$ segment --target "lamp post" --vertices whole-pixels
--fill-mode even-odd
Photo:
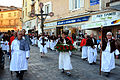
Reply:
[[[36,16],[38,18],[40,15],[41,19],[41,26],[40,27],[42,31],[42,35],[44,36],[44,22],[48,15],[49,16],[51,17],[55,15],[53,14],[55,13],[51,12],[47,14],[42,14],[44,13],[43,9],[43,5],[44,6],[42,2],[41,1],[39,5],[40,9],[40,14],[36,14],[33,12],[29,15],[32,17]],[[44,44],[44,38],[42,42],[43,42],[42,44],[44,48],[45,42]],[[45,19],[44,17],[45,15]],[[37,23],[38,23],[38,22],[37,21]]]

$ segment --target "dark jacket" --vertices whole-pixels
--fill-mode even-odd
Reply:
[[[115,41],[116,40],[111,39],[110,42],[110,48],[111,50],[110,51],[111,53],[116,50]],[[108,41],[107,39],[103,39],[102,44],[102,51],[104,51],[106,49]]]
[[[29,45],[33,43],[31,41],[29,37],[30,36],[25,35],[25,36],[26,43],[27,41]]]
[[[70,40],[67,38],[65,38],[66,42],[66,44],[72,44]],[[60,38],[60,39],[57,44],[62,44],[64,41],[64,39]]]
[[[94,45],[97,45],[97,41],[94,37],[93,40],[94,38],[94,43],[92,39],[93,38],[88,38],[86,44],[87,46],[91,46],[93,49]]]

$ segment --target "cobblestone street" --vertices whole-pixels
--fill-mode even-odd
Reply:
[[[26,73],[25,71],[24,80],[120,80],[120,67],[118,66],[116,66],[116,69],[112,71],[110,76],[109,78],[105,77],[103,73],[101,74],[103,75],[99,75],[99,62],[98,60],[96,65],[89,65],[87,61],[85,61],[81,60],[80,56],[78,56],[72,55],[71,60],[72,60],[73,70],[71,71],[72,75],[70,77],[62,73],[61,72],[58,68],[58,53],[54,51],[50,51],[49,49],[48,53],[45,58],[41,58],[40,55],[39,48],[31,46],[31,56],[29,60],[29,69]],[[9,69],[9,62],[7,57],[6,55],[6,59],[5,70],[0,70],[0,80],[17,80],[17,79],[14,72],[13,71],[12,77],[10,72]]]

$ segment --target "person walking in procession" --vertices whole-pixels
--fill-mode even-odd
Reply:
[[[87,34],[85,34],[85,36],[82,40],[80,45],[82,48],[82,57],[80,57],[84,60],[86,60],[88,56],[88,48],[86,44],[87,42]]]
[[[94,37],[94,36],[93,32],[90,36],[91,37],[87,39],[88,53],[88,61],[90,65],[95,64],[96,64],[97,54],[97,41]]]
[[[72,66],[69,52],[60,52],[59,55],[59,69],[62,69],[62,73],[64,73],[66,70],[66,73],[69,77],[71,74],[70,69],[71,71],[72,67]],[[72,44],[70,40],[67,38],[66,37],[66,33],[64,31],[62,34],[62,38],[59,40],[57,44]]]
[[[19,78],[19,80],[23,80],[23,76],[25,71],[28,70],[28,60],[30,56],[30,49],[29,44],[25,41],[27,40],[22,39],[22,33],[20,32],[17,33],[17,38],[13,40],[12,44],[11,45],[11,58],[10,67],[10,71],[15,71],[17,75],[15,76]]]
[[[46,43],[47,45],[47,40],[48,40],[46,36],[45,38],[44,32],[39,39],[40,49],[41,57],[42,59],[43,55],[44,57],[47,52],[47,46]],[[44,42],[43,43],[43,41],[44,41]]]
[[[103,38],[103,42],[99,44],[103,44],[101,45],[102,47],[102,58],[101,71],[105,72],[105,76],[108,77],[109,77],[110,73],[111,70],[115,68],[115,63],[114,52],[117,56],[118,55],[120,54],[117,48],[116,49],[115,40],[112,39],[112,33],[111,32],[107,32],[106,37],[108,38],[104,39]],[[118,58],[118,56],[115,57]]]

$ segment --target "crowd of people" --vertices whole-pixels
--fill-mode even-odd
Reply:
[[[19,80],[23,80],[23,77],[24,73],[28,68],[28,60],[30,56],[30,45],[34,46],[38,46],[40,50],[41,56],[41,58],[44,58],[46,53],[48,52],[48,48],[49,49],[54,52],[56,51],[55,49],[56,44],[69,44],[74,45],[75,39],[74,39],[72,34],[71,33],[67,34],[65,33],[67,32],[63,32],[62,35],[57,35],[56,37],[54,33],[53,32],[51,36],[46,33],[45,35],[45,33],[38,35],[34,33],[26,35],[26,31],[24,29],[21,31],[14,32],[16,31],[14,31],[6,33],[0,33],[0,35],[1,45],[0,45],[2,50],[4,54],[7,54],[10,58],[10,71],[15,71],[17,75],[15,76],[19,78]],[[102,61],[101,67],[101,71],[105,72],[105,73],[107,77],[110,75],[110,71],[115,68],[115,61],[114,54],[118,55],[120,54],[119,51],[118,46],[117,48],[115,39],[112,38],[112,34],[113,33],[109,32],[106,34],[106,38],[103,38],[102,43],[101,40],[96,40],[93,33],[89,35],[85,34],[85,35],[82,34],[81,42],[79,46],[83,47],[82,48],[82,54],[81,58],[84,60],[87,60],[90,65],[96,64],[97,54],[98,47],[100,49],[102,49],[102,57],[101,61]],[[70,57],[73,53],[71,51],[63,53],[64,52],[59,52],[57,51],[59,54],[59,69],[62,70],[62,73],[66,73],[69,77],[71,74],[70,70],[72,69],[72,66]],[[115,57],[118,58],[118,56]]]

